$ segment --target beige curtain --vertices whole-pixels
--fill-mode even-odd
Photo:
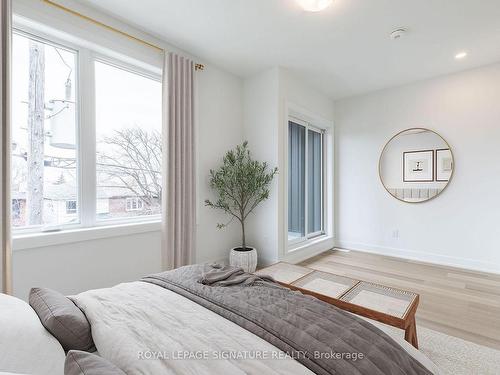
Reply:
[[[0,209],[1,215],[0,222],[1,257],[2,261],[1,276],[1,290],[5,293],[12,294],[11,260],[10,219],[10,130],[10,65],[11,31],[11,13],[10,0],[1,0],[0,15],[0,38],[1,42],[0,83],[0,100],[1,106],[0,110],[1,122],[0,147],[0,169],[2,177],[0,188]]]
[[[195,146],[194,121],[194,77],[195,63],[189,59],[169,52],[165,57],[165,61],[163,73],[163,166],[164,186],[162,199],[163,209],[163,228],[162,243],[163,265],[164,269],[170,269],[193,263],[194,258],[196,214]]]

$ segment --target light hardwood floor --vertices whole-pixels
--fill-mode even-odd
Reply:
[[[431,264],[353,251],[346,252],[332,250],[302,262],[301,265],[327,272],[416,292],[420,294],[420,302],[417,312],[417,332],[420,325],[457,337],[500,350],[500,275],[490,274]]]

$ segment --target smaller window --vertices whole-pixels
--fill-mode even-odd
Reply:
[[[323,194],[324,172],[324,130],[316,128],[312,124],[298,119],[290,118],[288,133],[288,239],[289,243],[301,242],[325,234],[324,227],[324,198]]]
[[[66,203],[66,213],[69,214],[73,214],[77,212],[77,204],[76,200],[67,200]]]
[[[143,209],[143,202],[140,198],[134,197],[132,198],[126,198],[126,211],[138,211]]]

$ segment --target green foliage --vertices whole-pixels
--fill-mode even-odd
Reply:
[[[228,223],[222,224],[216,224],[219,229],[226,227],[229,223],[235,219],[240,222],[242,230],[242,248],[246,250],[245,233],[245,221],[248,216],[260,203],[268,198],[270,185],[274,177],[278,172],[277,168],[270,169],[266,163],[253,160],[248,149],[248,143],[246,140],[242,145],[238,145],[235,149],[228,151],[223,158],[223,164],[218,170],[210,170],[210,187],[215,190],[217,197],[216,201],[205,200],[206,206],[222,210],[232,218]]]

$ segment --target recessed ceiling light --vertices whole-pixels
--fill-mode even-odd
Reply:
[[[464,52],[460,52],[455,55],[455,59],[462,59],[466,57],[467,56],[467,52],[463,51]]]
[[[318,12],[323,10],[330,6],[333,1],[334,0],[296,0],[299,4],[305,11],[314,12]]]

